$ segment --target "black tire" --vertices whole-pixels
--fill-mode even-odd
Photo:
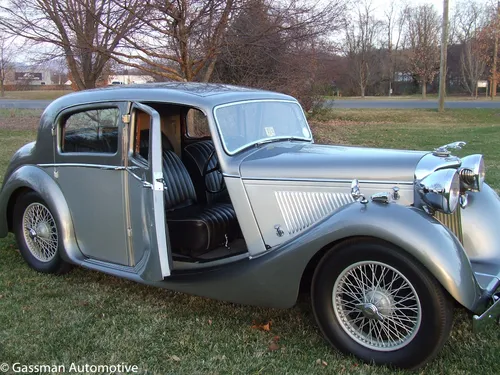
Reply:
[[[71,265],[61,258],[61,254],[64,250],[62,246],[62,242],[59,235],[60,231],[54,216],[48,206],[38,194],[32,191],[24,194],[17,199],[13,213],[13,228],[21,255],[29,266],[40,273],[61,274],[71,271]],[[28,207],[31,211],[34,207],[48,219],[46,220],[41,220],[43,227],[40,227],[43,234],[37,237],[36,230],[32,236],[27,228],[25,234],[24,215],[29,213]],[[40,245],[41,240],[45,240],[44,245],[46,250],[36,251],[42,249]],[[46,245],[49,241],[51,245]]]
[[[330,250],[321,260],[314,273],[311,290],[313,311],[317,322],[326,339],[335,347],[344,353],[354,355],[366,362],[403,368],[415,369],[422,366],[436,356],[449,336],[453,319],[453,308],[450,297],[433,276],[417,261],[400,249],[383,241],[364,239],[347,241]],[[363,303],[353,298],[350,302],[351,294],[344,291],[358,280],[356,276],[361,274],[361,270],[381,276],[383,288],[380,281],[374,289],[360,287],[359,290],[371,290],[365,294],[357,294],[355,285],[353,295],[359,296]],[[379,337],[379,341],[363,342],[363,334],[373,326],[388,328],[391,318],[402,323],[401,317],[409,329],[405,331],[398,325],[392,324],[395,328],[373,330],[374,335],[367,334],[369,338]],[[387,332],[395,332],[407,337],[404,346],[396,340],[388,340]],[[386,284],[387,277],[400,273],[404,277],[392,284]],[[405,279],[410,283],[409,288],[397,290],[396,282],[405,283]],[[409,302],[399,295],[403,291],[410,297],[417,296]],[[369,276],[358,285],[370,285],[373,279]],[[377,315],[372,315],[373,303],[378,298]],[[404,315],[397,314],[413,314],[407,322]],[[411,308],[400,308],[407,303],[412,303]],[[371,321],[368,327],[360,328],[366,322]],[[395,292],[395,298],[388,290]],[[370,271],[370,263],[375,267]],[[377,318],[368,320],[368,316]]]

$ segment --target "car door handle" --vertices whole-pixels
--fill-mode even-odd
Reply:
[[[167,186],[166,182],[164,178],[157,178],[156,181],[160,183],[162,183],[164,190],[167,190]]]

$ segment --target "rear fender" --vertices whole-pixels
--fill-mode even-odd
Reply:
[[[12,172],[7,180],[4,184],[0,196],[0,237],[5,237],[8,233],[7,209],[10,201],[14,197],[15,193],[19,189],[29,189],[35,191],[48,205],[57,223],[60,237],[63,242],[65,252],[62,256],[64,260],[74,263],[78,262],[84,258],[77,245],[73,228],[72,220],[69,208],[63,194],[58,185],[46,171],[33,165],[25,165]]]

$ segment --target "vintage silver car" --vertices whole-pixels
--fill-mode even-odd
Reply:
[[[434,357],[445,342],[451,330],[454,300],[474,314],[473,325],[477,329],[498,323],[500,306],[496,292],[500,282],[500,199],[486,183],[483,156],[452,157],[450,150],[464,145],[459,142],[423,152],[315,144],[303,110],[294,98],[282,94],[217,84],[173,83],[106,88],[70,94],[51,103],[42,115],[37,140],[17,150],[10,163],[0,195],[0,237],[14,231],[24,260],[36,271],[59,274],[77,265],[150,285],[238,303],[284,308],[295,305],[300,287],[309,289],[315,318],[327,341],[343,352],[353,354],[368,362],[416,369]]]

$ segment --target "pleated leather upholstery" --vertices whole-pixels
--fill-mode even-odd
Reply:
[[[182,253],[187,255],[196,256],[204,253],[210,250],[224,245],[226,241],[226,237],[230,241],[240,236],[240,231],[235,212],[230,203],[218,203],[214,205],[205,207],[193,206],[167,213],[170,236],[170,240],[173,248]]]
[[[189,175],[181,160],[173,151],[165,150],[163,153],[163,170],[164,178],[167,188],[164,192],[165,208],[169,210],[188,206],[196,203],[196,195],[193,184]]]
[[[172,151],[163,151],[163,171],[166,188],[164,193],[165,197],[166,215],[171,245],[174,251],[193,256],[199,255],[225,244],[226,240],[231,240],[241,236],[241,233],[234,209],[230,203],[217,203],[205,206],[196,204],[196,197],[194,188],[187,170],[177,155]]]
[[[223,176],[219,173],[215,172],[208,174],[203,180],[203,170],[206,162],[211,154],[215,149],[212,140],[206,140],[190,144],[184,148],[185,154],[185,163],[192,177],[198,199],[201,202],[211,203],[215,202],[228,201],[228,194],[226,189],[218,193],[210,193],[206,191],[206,187],[213,191],[217,191],[221,189]],[[218,161],[215,155],[211,160],[207,169],[209,170],[215,167]]]

